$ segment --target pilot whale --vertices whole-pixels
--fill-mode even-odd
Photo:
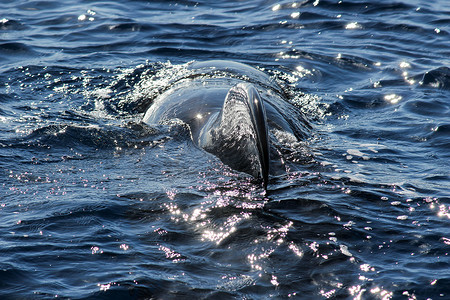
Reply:
[[[266,190],[271,170],[273,165],[280,161],[279,153],[273,145],[278,140],[287,138],[295,141],[305,134],[303,125],[306,121],[296,108],[288,102],[281,88],[265,73],[245,64],[229,61],[217,61],[193,62],[188,65],[186,75],[174,81],[167,90],[157,96],[144,115],[143,122],[149,125],[166,124],[178,119],[189,127],[192,140],[195,145],[216,156],[225,164],[238,171],[244,172],[262,180],[263,185]]]

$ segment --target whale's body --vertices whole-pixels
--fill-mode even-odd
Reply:
[[[144,116],[143,122],[150,125],[161,124],[177,119],[188,125],[191,133],[192,141],[199,147],[215,155],[232,168],[249,174],[257,178],[262,178],[266,188],[270,168],[270,162],[274,155],[270,153],[272,131],[279,131],[297,139],[302,130],[295,127],[295,120],[289,120],[289,113],[284,110],[295,109],[285,99],[280,88],[264,73],[249,66],[235,62],[223,61],[192,62],[188,67],[190,71],[189,76],[180,79],[173,83],[170,88],[157,97]]]

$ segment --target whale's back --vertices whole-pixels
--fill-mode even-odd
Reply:
[[[269,164],[280,166],[284,164],[283,159],[278,156],[280,152],[273,146],[280,141],[277,136],[281,136],[282,142],[294,143],[306,136],[308,124],[301,113],[291,104],[287,101],[282,90],[274,80],[261,71],[239,63],[222,61],[209,61],[207,62],[195,62],[188,65],[189,74],[173,82],[170,87],[157,98],[145,114],[143,121],[150,125],[163,124],[177,119],[188,125],[193,142],[198,146],[220,158],[223,162],[236,170],[244,172],[263,179],[267,183],[269,168]],[[256,95],[259,100],[259,108],[251,103],[252,95]]]

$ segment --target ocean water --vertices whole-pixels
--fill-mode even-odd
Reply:
[[[450,299],[450,3],[446,1],[359,1],[355,0],[257,1],[67,1],[3,0],[0,9],[0,299]],[[186,72],[188,62],[214,59],[242,62],[265,72],[282,87],[293,107],[306,116],[312,130],[301,143],[291,144],[283,154],[289,166],[283,174],[271,177],[266,192],[248,176],[228,168],[215,157],[195,147],[182,129],[147,126],[140,121],[153,100]]]

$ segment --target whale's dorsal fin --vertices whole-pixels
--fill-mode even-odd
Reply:
[[[255,87],[249,83],[239,83],[231,88],[228,92],[221,111],[218,116],[205,126],[199,136],[198,145],[207,151],[216,155],[226,164],[235,169],[263,179],[264,188],[267,187],[269,168],[269,145],[267,121],[266,113],[263,101]]]

